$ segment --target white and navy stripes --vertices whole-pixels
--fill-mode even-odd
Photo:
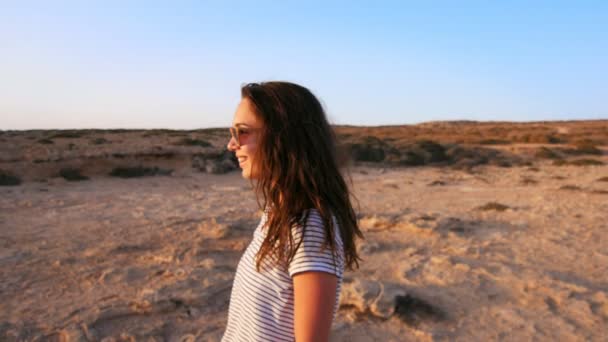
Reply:
[[[294,313],[293,282],[292,278],[295,274],[306,271],[321,271],[335,274],[338,278],[338,283],[332,319],[335,319],[339,303],[344,267],[344,257],[343,246],[335,218],[333,219],[335,240],[337,248],[335,264],[332,253],[329,249],[320,250],[325,238],[322,220],[317,210],[311,209],[306,225],[304,240],[296,252],[294,258],[286,269],[275,265],[266,260],[262,261],[259,273],[255,268],[256,262],[255,257],[265,237],[266,232],[264,228],[267,218],[267,212],[263,215],[253,235],[253,239],[244,253],[237,267],[230,298],[227,326],[221,342],[244,341],[294,341],[293,325]],[[295,225],[291,230],[295,245],[300,241],[302,234],[302,225]]]

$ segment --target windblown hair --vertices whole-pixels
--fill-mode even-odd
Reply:
[[[303,239],[295,247],[291,230],[294,225],[302,224],[302,236],[307,233],[304,223],[308,221],[309,209],[316,209],[321,216],[327,239],[323,244],[331,250],[335,260],[337,248],[334,238],[335,230],[332,214],[336,218],[344,247],[345,268],[352,270],[359,267],[358,260],[362,260],[357,254],[355,240],[358,237],[363,239],[350,198],[351,193],[339,169],[335,138],[335,134],[328,121],[323,107],[310,90],[299,85],[287,82],[246,83],[241,89],[241,96],[250,100],[253,105],[255,114],[261,119],[264,125],[259,138],[255,164],[251,167],[257,170],[255,189],[258,206],[267,212],[267,235],[257,255],[256,269],[259,271],[262,261],[267,257],[286,266],[292,261]]]

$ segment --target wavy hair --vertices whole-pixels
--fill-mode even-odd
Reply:
[[[267,234],[257,254],[256,269],[259,273],[261,262],[268,257],[286,267],[293,259],[303,239],[295,247],[290,227],[308,221],[309,209],[316,209],[320,215],[327,238],[323,245],[332,251],[335,265],[336,247],[334,238],[335,228],[332,214],[336,218],[344,247],[345,268],[352,270],[359,265],[360,258],[357,253],[355,239],[364,237],[358,226],[356,216],[350,200],[351,193],[339,169],[337,155],[335,134],[327,119],[322,105],[310,90],[295,83],[277,82],[250,83],[241,87],[241,98],[250,100],[254,108],[254,112],[263,123],[253,168],[257,170],[256,184],[254,185],[258,206],[267,213]],[[306,225],[303,226],[302,236],[306,231]]]

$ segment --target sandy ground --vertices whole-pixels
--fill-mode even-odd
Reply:
[[[366,238],[359,247],[363,261],[359,270],[346,272],[342,306],[332,331],[332,341],[479,341],[496,340],[529,341],[608,341],[608,182],[598,180],[608,176],[608,166],[555,166],[540,162],[534,167],[483,167],[470,172],[428,167],[400,169],[353,168],[354,191],[360,202],[358,213]],[[0,189],[0,340],[117,341],[219,341],[226,323],[229,297],[237,262],[250,240],[260,215],[248,182],[235,172],[226,175],[188,174],[128,179],[104,177],[82,182],[70,182],[57,178]],[[396,295],[408,295],[431,306],[415,305],[393,314]],[[492,201],[507,206],[506,210],[479,209]]]

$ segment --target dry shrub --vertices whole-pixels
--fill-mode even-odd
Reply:
[[[561,156],[558,154],[553,150],[545,147],[540,147],[535,154],[535,157],[539,158],[550,159],[561,159]]]
[[[521,184],[525,185],[529,185],[536,184],[539,182],[537,180],[527,177],[523,177],[521,181]]]
[[[484,205],[477,208],[479,210],[485,210],[485,211],[489,210],[504,211],[510,208],[509,206],[501,204],[497,202],[489,202]]]
[[[574,185],[564,185],[560,187],[559,190],[562,190],[577,191],[582,189],[578,186]]]
[[[598,179],[595,181],[608,182],[608,177],[603,177]]]
[[[210,147],[213,145],[212,144],[205,140],[188,138],[183,138],[173,144],[176,145],[195,146],[206,147]]]
[[[87,180],[90,178],[89,177],[82,175],[80,170],[72,168],[64,168],[60,170],[59,175],[65,179],[69,181],[80,181]]]
[[[592,190],[591,193],[598,194],[608,194],[608,190]]]
[[[0,186],[13,186],[20,185],[22,182],[20,178],[6,171],[0,170]]]
[[[438,143],[434,141],[430,140],[421,140],[416,142],[416,146],[418,147],[428,154],[428,161],[432,163],[437,162],[447,161],[449,158],[446,153],[445,147]]]
[[[384,149],[381,147],[375,146],[368,144],[362,144],[356,143],[351,145],[350,146],[351,156],[354,161],[369,162],[380,162],[384,160],[386,155]]]
[[[478,144],[487,145],[504,145],[511,144],[511,141],[498,139],[483,139],[477,142]]]
[[[513,162],[517,163],[517,160],[509,160],[514,158],[494,149],[478,147],[470,147],[452,146],[447,150],[446,154],[456,169],[470,169],[479,165],[490,164],[503,167],[511,167]]]
[[[150,168],[141,166],[136,167],[122,167],[114,168],[109,175],[114,177],[127,178],[132,178],[149,176],[160,175],[169,175],[174,171],[170,169],[162,169],[155,167]]]
[[[411,166],[420,166],[425,164],[425,160],[423,156],[413,151],[407,151],[399,157],[398,165]]]
[[[595,142],[591,140],[585,139],[584,140],[578,141],[576,144],[576,149],[574,150],[575,154],[600,155],[604,154],[603,153],[600,149],[598,149]]]
[[[603,165],[605,164],[601,161],[594,159],[576,159],[578,160],[569,161],[568,164],[576,166],[590,166]]]
[[[542,143],[557,144],[563,142],[560,138],[552,134],[527,134],[522,137],[522,141],[528,143]]]
[[[443,186],[447,184],[443,181],[439,180],[436,180],[428,184],[428,186]]]
[[[74,130],[65,130],[54,134],[48,137],[49,139],[54,138],[68,138],[70,139],[79,138],[86,134],[85,133],[84,131]]]
[[[170,130],[154,129],[156,130],[149,130],[142,134],[142,137],[146,138],[149,137],[163,135],[169,134]]]
[[[97,145],[109,143],[109,141],[107,139],[103,138],[99,137],[101,138],[96,138],[90,141],[91,143],[92,144]]]
[[[556,166],[563,166],[567,165],[578,166],[596,166],[603,165],[605,164],[601,161],[594,159],[582,159],[572,160],[570,161],[562,159],[557,159],[559,160],[555,160],[552,164]]]
[[[44,138],[45,139],[39,139],[37,142],[41,144],[54,144],[54,142],[52,140]]]

